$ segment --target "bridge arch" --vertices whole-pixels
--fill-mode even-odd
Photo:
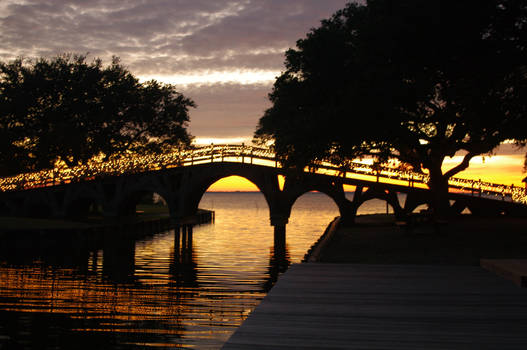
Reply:
[[[342,182],[337,179],[333,181],[327,181],[326,178],[318,176],[309,176],[311,177],[290,175],[286,177],[283,192],[285,199],[285,203],[282,207],[285,216],[289,217],[293,206],[297,199],[306,193],[316,191],[324,194],[331,198],[337,207],[341,216],[346,223],[353,223],[356,211],[353,203],[347,199],[344,190],[344,186]]]
[[[3,215],[7,216],[12,215],[16,213],[16,208],[17,208],[16,204],[12,202],[9,198],[1,198],[0,196],[0,212]]]
[[[137,187],[131,188],[123,195],[119,204],[118,209],[120,215],[129,216],[136,215],[137,207],[142,202],[148,202],[147,198],[152,198],[157,195],[160,200],[166,204],[167,214],[171,213],[172,205],[169,200],[169,194],[161,188],[142,187],[138,186]]]
[[[62,196],[56,194],[56,198],[60,201],[61,210],[61,214],[67,217],[79,217],[90,212],[101,210],[102,215],[102,207],[104,203],[104,198],[95,186],[87,185],[73,187]]]
[[[230,166],[223,166],[219,166],[215,167],[209,171],[203,171],[192,175],[198,175],[192,177],[192,183],[191,188],[185,197],[184,201],[185,211],[184,215],[188,215],[194,213],[198,208],[200,202],[205,192],[215,183],[222,179],[234,176],[243,178],[255,185],[258,190],[262,193],[270,210],[273,208],[273,201],[277,191],[279,191],[278,186],[278,179],[276,175],[269,176],[266,172],[256,172],[249,167],[238,164],[233,164]]]
[[[90,213],[100,212],[101,203],[97,199],[93,197],[77,197],[76,199],[72,200],[69,204],[65,209],[65,213],[66,217],[80,217]]]
[[[155,205],[154,198],[158,198],[164,204],[160,204],[166,206],[166,214],[170,214],[170,205],[166,198],[165,199],[166,194],[164,195],[152,190],[146,189],[143,190],[139,189],[134,190],[136,191],[132,191],[127,194],[123,202],[119,208],[121,215],[132,216],[136,214],[138,209],[137,207],[142,204],[150,204]]]
[[[355,210],[358,211],[363,204],[369,201],[374,199],[378,199],[384,201],[391,207],[393,212],[396,217],[403,217],[407,211],[401,205],[399,201],[398,194],[396,191],[391,190],[383,188],[378,188],[370,187],[365,190],[361,187],[357,187],[354,195],[353,202],[355,206]]]
[[[321,197],[314,200],[318,201],[329,201],[332,205],[331,209],[337,210],[336,214],[342,216],[342,211],[339,207],[338,201],[331,194],[326,191],[310,190],[311,191],[305,191],[296,197],[292,202],[289,209],[290,213],[290,217],[294,212],[295,206],[300,205],[303,199],[314,198],[309,196],[310,194],[319,195]],[[329,217],[328,222],[332,220],[334,216],[330,218]]]
[[[414,212],[417,208],[424,206],[429,206],[429,199],[427,195],[428,194],[407,193],[404,205],[404,210],[406,213],[410,213]]]
[[[289,217],[294,206],[298,199],[308,193],[315,192],[323,194],[327,197],[330,198],[337,208],[339,210],[340,216],[344,216],[348,215],[348,207],[350,202],[346,199],[344,195],[337,189],[325,186],[320,186],[314,185],[295,191],[287,192],[286,190],[285,192],[288,198],[287,209],[287,216]]]
[[[379,205],[378,206],[374,206],[376,210],[375,209],[375,213],[383,213],[386,211],[389,213],[393,214],[395,213],[397,209],[395,208],[393,203],[391,203],[384,198],[378,198],[374,197],[376,198],[372,198],[362,201],[357,208],[357,215],[366,215],[372,213],[370,212],[364,212],[363,210],[367,207],[372,208],[373,204],[376,200],[380,201]]]
[[[175,210],[174,206],[175,204],[169,191],[168,188],[161,183],[157,177],[142,177],[137,181],[129,183],[123,186],[121,194],[117,199],[117,212],[121,215],[130,216],[135,215],[137,206],[144,197],[157,195],[167,204],[167,212],[171,214]]]
[[[41,218],[54,216],[53,206],[49,199],[42,192],[37,195],[31,196],[26,197],[23,204],[23,211],[25,216],[34,217],[41,217]]]

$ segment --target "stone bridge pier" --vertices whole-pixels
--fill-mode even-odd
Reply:
[[[254,184],[264,196],[269,209],[270,224],[274,227],[275,246],[283,246],[285,250],[285,230],[290,215],[292,202],[289,195],[280,189],[277,171],[273,168],[249,164],[231,163],[219,163],[211,165],[209,164],[203,166],[204,169],[200,169],[201,166],[197,166],[187,172],[183,176],[183,184],[178,192],[172,197],[176,200],[171,206],[175,210],[170,214],[176,218],[180,218],[194,214],[197,210],[200,202],[204,194],[211,185],[220,179],[231,176],[239,176],[245,178]]]

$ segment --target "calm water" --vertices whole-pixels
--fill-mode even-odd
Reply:
[[[320,193],[310,193],[303,196],[295,203],[287,230],[287,245],[285,250],[273,248],[273,229],[269,224],[268,208],[262,195],[258,193],[206,193],[199,207],[216,210],[216,223],[194,227],[192,242],[175,244],[175,231],[160,233],[138,240],[114,238],[99,242],[88,239],[45,239],[22,237],[3,242],[0,248],[0,349],[49,349],[74,348],[99,349],[185,348],[218,349],[254,308],[289,264],[300,262],[308,248],[318,239],[327,225],[338,213],[337,208],[329,198]],[[385,202],[373,200],[360,207],[362,213],[386,212]]]

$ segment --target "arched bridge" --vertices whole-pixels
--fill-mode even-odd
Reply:
[[[176,221],[195,213],[202,196],[211,184],[222,178],[234,175],[244,177],[256,185],[263,194],[269,207],[271,226],[286,227],[295,200],[308,191],[318,191],[327,194],[337,205],[344,221],[353,222],[358,209],[365,201],[375,198],[387,201],[397,216],[404,216],[420,205],[427,203],[427,175],[405,171],[394,167],[377,167],[361,163],[350,163],[347,167],[337,166],[327,163],[319,163],[298,172],[282,168],[270,149],[239,145],[213,145],[159,155],[131,155],[108,161],[93,160],[82,166],[22,174],[12,177],[0,179],[0,210],[4,215],[66,217],[81,215],[94,205],[100,207],[104,216],[122,216],[134,214],[136,204],[145,194],[156,193],[163,197],[167,204],[171,217]],[[473,213],[489,215],[505,214],[527,216],[527,197],[524,188],[455,178],[450,181],[451,210],[459,213],[467,208]],[[354,185],[355,190],[351,198],[346,197],[343,185]],[[397,193],[406,193],[405,203],[400,203]]]

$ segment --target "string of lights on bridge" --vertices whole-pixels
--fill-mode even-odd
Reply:
[[[82,181],[88,181],[110,176],[118,176],[128,174],[135,174],[178,167],[223,161],[248,163],[280,168],[281,166],[271,149],[252,146],[248,146],[243,145],[213,145],[161,154],[123,154],[118,157],[105,161],[95,158],[82,165],[71,167],[62,166],[52,169],[20,174],[15,176],[0,178],[0,191],[6,192],[46,187]],[[329,163],[319,163],[305,168],[306,171],[335,176],[351,178],[359,176],[368,177],[373,181],[383,180],[408,182],[410,186],[420,185],[425,187],[429,180],[428,174],[409,171],[392,166],[376,166],[360,162],[352,162],[346,168]],[[521,187],[459,178],[450,178],[449,183],[451,190],[469,194],[481,193],[503,199],[507,197],[516,202],[527,204],[527,194],[525,189]]]

